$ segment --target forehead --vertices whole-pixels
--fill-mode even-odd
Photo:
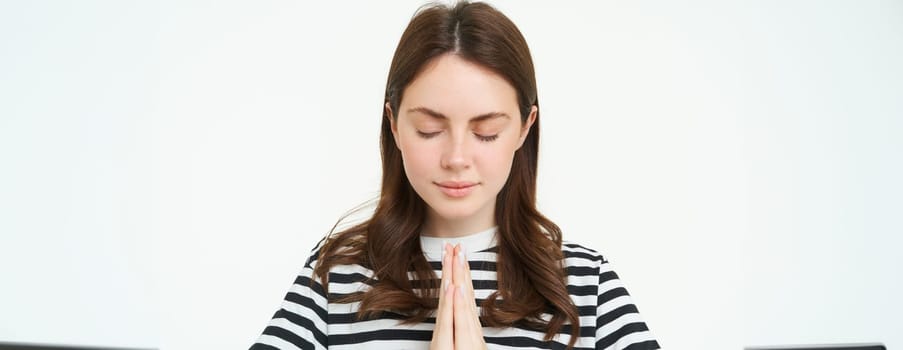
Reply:
[[[410,108],[425,107],[442,113],[452,120],[466,120],[472,117],[490,112],[503,112],[513,116],[518,116],[517,95],[513,86],[501,76],[484,67],[469,62],[451,53],[436,58],[426,64],[422,70],[406,88],[401,102],[400,115]]]

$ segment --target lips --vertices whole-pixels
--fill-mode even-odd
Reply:
[[[460,198],[465,197],[471,193],[477,184],[473,182],[449,181],[442,182],[436,183],[439,187],[442,192],[449,197],[454,198]]]
[[[445,182],[440,182],[436,184],[439,185],[439,186],[452,189],[460,189],[470,187],[477,184],[475,182],[459,181],[443,181]]]

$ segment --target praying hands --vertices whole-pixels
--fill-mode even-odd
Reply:
[[[447,243],[443,247],[441,283],[435,329],[430,346],[430,350],[473,349],[487,349],[482,333],[482,328],[476,307],[472,281],[468,262],[460,244],[453,246]]]

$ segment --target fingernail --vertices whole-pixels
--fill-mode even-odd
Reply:
[[[460,284],[459,290],[461,294],[462,297],[465,296],[465,291],[463,283],[461,286]]]
[[[444,285],[443,291],[447,291],[450,284],[450,281],[446,281]]]
[[[458,261],[461,266],[464,266],[464,262],[466,259],[465,254],[463,250],[460,250],[458,254]]]

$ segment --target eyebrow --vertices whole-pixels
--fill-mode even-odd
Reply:
[[[407,110],[408,113],[417,112],[423,113],[436,119],[448,120],[449,118],[443,114],[425,107],[415,107]],[[502,117],[511,119],[509,115],[503,112],[489,112],[474,117],[469,120],[470,123],[478,122],[494,118]]]

